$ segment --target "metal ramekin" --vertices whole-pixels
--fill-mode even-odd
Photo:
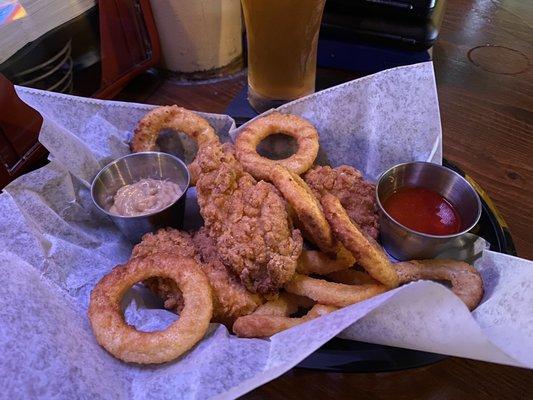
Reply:
[[[142,152],[126,155],[116,160],[107,165],[97,174],[92,183],[91,190],[91,196],[96,207],[109,216],[125,236],[133,243],[138,243],[143,235],[148,232],[152,232],[162,227],[168,226],[178,228],[182,226],[186,194],[190,181],[190,176],[186,165],[178,158],[170,154],[158,152]],[[181,196],[173,203],[161,210],[153,213],[139,216],[122,216],[109,211],[116,193],[118,189],[128,184],[134,183],[145,178],[150,178],[171,181],[179,185],[182,190]]]
[[[478,195],[474,188],[461,176],[455,172],[441,165],[425,162],[411,162],[397,165],[384,172],[380,177],[376,186],[376,195],[380,220],[380,232],[382,244],[390,255],[401,261],[405,260],[434,258],[455,243],[459,238],[473,228],[477,223],[481,215],[481,203]],[[392,218],[383,207],[382,202],[396,190],[402,187],[420,187],[436,191],[450,202],[459,214],[462,222],[462,228],[460,232],[450,235],[432,235],[415,231],[401,224]]]

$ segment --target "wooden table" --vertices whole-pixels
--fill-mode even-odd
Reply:
[[[533,27],[533,2],[508,0],[449,0],[441,36],[433,51],[443,130],[445,157],[469,173],[488,193],[509,225],[519,256],[533,260]],[[245,398],[252,399],[350,398],[367,399],[408,399],[421,398],[444,399],[524,399],[533,397],[533,371],[456,358],[449,358],[431,366],[400,372],[372,374],[329,373],[296,369],[248,394]],[[185,85],[175,80],[167,80],[159,85],[151,85],[148,77],[135,81],[118,98],[157,104],[178,104],[192,109],[222,113],[231,100],[245,86],[245,75],[241,74],[229,80]]]

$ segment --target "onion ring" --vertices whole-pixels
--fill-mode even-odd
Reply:
[[[320,204],[304,181],[297,175],[291,172],[281,165],[276,165],[271,168],[270,179],[286,200],[294,210],[306,238],[313,242],[324,252],[332,256],[336,254],[338,250],[336,247],[337,243],[334,238],[330,227],[321,208]]]
[[[274,112],[264,117],[258,118],[248,124],[242,131],[236,139],[235,145],[237,158],[242,164],[245,170],[254,176],[257,180],[269,180],[269,170],[273,165],[278,164],[299,175],[306,171],[311,167],[317,156],[319,147],[319,139],[317,131],[312,124],[299,116]],[[260,156],[257,152],[256,147],[265,138],[276,133],[283,133],[296,139],[298,145],[298,149],[296,153],[285,159],[277,160],[273,160]]]
[[[145,257],[149,255],[156,255],[160,253],[167,253],[176,255],[187,258],[194,258],[196,255],[194,244],[190,235],[185,232],[170,228],[163,228],[154,233],[146,233],[142,238],[141,242],[135,245],[130,258],[141,257]],[[174,280],[168,278],[154,277],[143,281],[143,284],[164,301],[164,308],[177,312],[179,314],[183,307],[183,297]]]
[[[380,283],[373,278],[369,274],[365,272],[352,269],[346,269],[333,272],[326,275],[327,278],[334,282],[339,283],[350,285],[378,284]]]
[[[313,306],[314,302],[308,298],[284,292],[276,298],[268,301],[256,309],[252,314],[257,315],[283,316],[287,317],[297,312],[299,308],[309,308]]]
[[[236,320],[233,326],[233,331],[237,336],[250,338],[261,337],[268,337],[285,330],[336,310],[338,308],[320,304],[315,304],[306,315],[300,318],[294,318],[282,316],[264,315],[259,315],[253,314],[241,317]]]
[[[146,364],[167,362],[178,357],[191,348],[203,338],[208,328],[213,309],[211,291],[208,280],[198,264],[192,258],[183,258],[166,254],[160,254],[141,258],[134,258],[127,263],[116,267],[99,281],[91,293],[88,314],[92,328],[98,343],[117,358],[125,361]],[[121,300],[129,288],[136,283],[155,276],[173,279],[177,284],[183,295],[184,307],[180,314],[180,318],[162,331],[152,332],[141,332],[126,323],[121,310]]]
[[[454,260],[434,259],[429,260],[416,260],[394,264],[396,270],[399,277],[400,283],[405,283],[423,279],[434,280],[445,280],[450,282],[452,286],[451,290],[465,303],[469,310],[473,310],[477,306],[481,300],[484,292],[482,279],[478,271],[472,266],[464,262]]]
[[[348,285],[344,284],[325,281],[326,280],[312,278],[301,274],[296,274],[289,283],[285,285],[285,290],[291,293],[310,298],[321,304],[329,305],[338,307],[342,307],[363,301],[387,291],[387,287],[381,284]]]
[[[373,278],[390,288],[396,287],[400,284],[396,271],[384,251],[374,239],[362,232],[356,223],[352,222],[338,199],[329,193],[325,193],[321,200],[325,215],[337,239],[356,257],[358,264],[362,266]]]
[[[135,130],[130,146],[133,152],[152,151],[157,149],[156,142],[161,130],[166,129],[170,129],[178,132],[182,132],[197,142],[199,147],[218,140],[216,133],[207,120],[195,113],[186,109],[176,105],[157,107],[146,114],[139,122]],[[188,166],[191,174],[191,184],[195,184],[200,169],[195,158]]]
[[[301,274],[309,275],[313,274],[326,275],[336,271],[346,270],[351,267],[352,267],[356,260],[350,252],[342,246],[341,246],[334,259],[322,252],[313,250],[303,250],[298,260],[296,271]]]

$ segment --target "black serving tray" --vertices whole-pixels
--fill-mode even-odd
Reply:
[[[296,366],[300,368],[322,370],[332,372],[386,372],[414,368],[435,363],[449,357],[444,355],[360,342],[338,338],[334,338],[321,347]],[[475,188],[480,197],[482,207],[482,211],[479,223],[470,231],[490,242],[490,250],[511,255],[516,255],[516,250],[507,226],[504,220],[499,214],[492,201],[476,182],[459,168],[447,160],[443,160],[443,165],[460,174]],[[253,115],[234,117],[238,127],[250,119]],[[241,104],[244,109],[245,96],[242,92],[236,99],[235,103]]]

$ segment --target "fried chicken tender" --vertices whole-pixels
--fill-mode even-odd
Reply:
[[[163,228],[154,233],[148,233],[143,236],[141,242],[133,247],[131,258],[139,257],[143,257],[160,253],[178,253],[181,257],[192,258],[196,255],[194,244],[190,235],[185,232],[170,228]]]
[[[197,258],[204,272],[207,276],[213,290],[214,304],[214,320],[231,327],[233,323],[238,317],[250,314],[259,306],[264,302],[263,297],[257,294],[249,292],[242,284],[237,276],[234,275],[220,260],[214,240],[209,237],[207,229],[202,228],[194,234],[193,239],[194,245],[197,252]]]
[[[301,230],[305,238],[315,244],[324,252],[331,255],[335,255],[338,249],[337,243],[334,238],[328,223],[324,215],[320,204],[307,184],[296,174],[279,165],[274,165],[270,171],[271,181],[282,194],[286,201],[292,208],[297,218],[297,225]]]
[[[346,210],[351,220],[357,223],[363,231],[374,239],[378,239],[379,229],[376,199],[375,201],[374,185],[364,180],[362,174],[356,169],[350,166],[344,165],[334,168],[327,166],[316,166],[305,174],[304,179],[319,200],[324,193],[330,193],[339,199],[342,205]]]
[[[162,229],[154,234],[150,233],[143,236],[142,242],[135,246],[131,258],[167,253],[195,259],[207,277],[213,292],[213,321],[231,326],[238,317],[249,314],[264,302],[261,296],[248,292],[235,275],[225,267],[219,259],[214,241],[209,237],[206,229],[202,228],[192,236],[187,233],[172,229]],[[144,281],[144,284],[164,301],[165,308],[179,312],[183,307],[183,297],[175,282],[166,278],[155,277]]]
[[[200,209],[210,236],[215,240],[219,255],[224,264],[232,269],[239,277],[242,283],[252,292],[264,294],[275,292],[291,279],[295,272],[297,261],[302,249],[302,238],[299,230],[293,228],[287,209],[287,204],[274,186],[263,181],[258,182],[249,174],[243,171],[242,165],[235,159],[233,147],[229,144],[211,143],[205,146],[200,146],[197,156],[200,171],[196,186]]]

